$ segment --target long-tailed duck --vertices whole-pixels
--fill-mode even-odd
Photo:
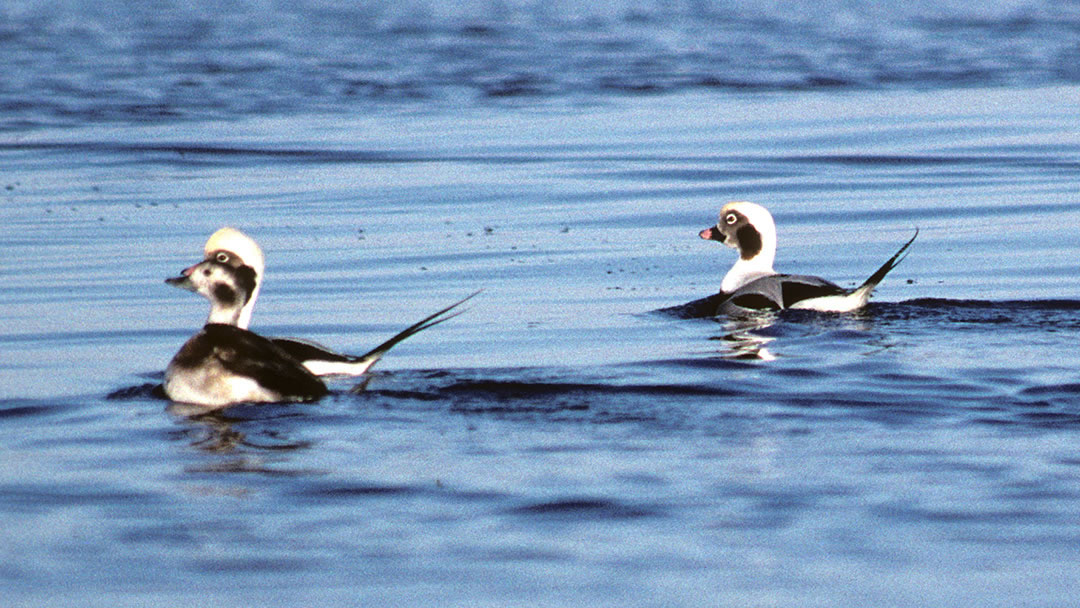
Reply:
[[[722,207],[717,224],[699,232],[700,238],[720,242],[738,250],[739,257],[720,283],[720,294],[690,304],[716,311],[711,314],[742,314],[750,311],[792,309],[804,309],[828,312],[850,312],[863,307],[869,299],[872,291],[900,261],[917,236],[918,232],[864,282],[856,288],[847,289],[817,276],[783,274],[777,273],[773,268],[777,243],[775,223],[769,211],[762,206],[751,202],[731,202]]]

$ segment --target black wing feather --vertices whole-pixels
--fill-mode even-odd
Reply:
[[[822,278],[808,275],[777,275],[781,280],[781,287],[784,307],[789,308],[798,302],[808,299],[847,294],[851,291]]]
[[[725,305],[732,305],[743,309],[760,310],[778,310],[781,308],[776,301],[764,294],[758,293],[749,293],[745,294],[736,294],[729,298]]]
[[[316,360],[338,362],[353,362],[358,358],[332,351],[318,344],[306,340],[291,338],[271,338],[272,343],[298,361]]]

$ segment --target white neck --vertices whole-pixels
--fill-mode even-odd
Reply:
[[[255,288],[251,296],[246,303],[240,310],[234,322],[236,326],[242,329],[248,329],[250,324],[253,311],[261,285],[257,280]]]
[[[210,313],[207,319],[206,323],[214,323],[232,325],[246,329],[246,325],[240,325],[240,321],[243,315],[243,310],[236,308],[226,308],[218,306],[212,303]]]
[[[757,256],[749,260],[739,258],[725,276],[721,284],[721,292],[726,293],[731,293],[750,282],[758,278],[776,274],[772,266],[774,254],[766,255],[767,248]]]

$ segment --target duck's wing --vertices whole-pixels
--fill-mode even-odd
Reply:
[[[844,295],[851,291],[823,278],[807,275],[776,275],[780,283],[783,307],[790,308],[801,301],[831,296]]]
[[[749,311],[763,311],[778,310],[784,308],[783,286],[781,279],[783,275],[770,275],[758,278],[740,287],[730,294],[719,307],[718,314],[737,314]]]
[[[303,399],[319,397],[328,393],[325,384],[303,366],[301,362],[270,340],[248,330],[225,324],[208,324],[202,330],[211,348],[211,356],[217,359],[226,370],[237,375],[249,377],[268,389],[279,393],[287,399]]]
[[[296,338],[269,338],[273,343],[292,357],[302,362],[310,360],[318,360],[339,363],[347,363],[354,362],[358,357],[335,352],[324,346],[312,341]]]

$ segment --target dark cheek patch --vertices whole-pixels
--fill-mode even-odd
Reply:
[[[252,267],[244,265],[236,269],[235,275],[240,287],[243,291],[245,295],[245,303],[249,300],[254,291],[256,284],[256,272]]]
[[[740,251],[740,257],[745,260],[751,259],[758,255],[762,249],[762,241],[760,233],[751,225],[747,224],[739,228],[736,233]]]
[[[216,284],[213,289],[213,293],[215,301],[228,305],[234,305],[236,302],[237,294],[232,288],[224,284]]]

